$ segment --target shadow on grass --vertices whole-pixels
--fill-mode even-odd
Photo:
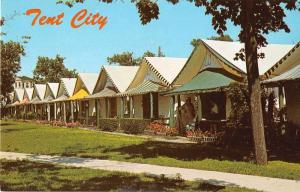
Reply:
[[[147,141],[140,144],[127,146],[111,149],[107,149],[102,152],[118,152],[125,155],[125,154],[130,155],[127,159],[140,158],[155,158],[159,156],[163,156],[180,160],[189,161],[201,160],[208,159],[223,160],[234,161],[254,161],[254,156],[252,151],[251,146],[243,146],[239,145],[230,147],[226,147],[223,145],[201,144],[189,144],[171,143],[156,141]],[[300,151],[287,151],[291,149],[287,149],[280,150],[271,150],[268,152],[269,160],[279,160],[288,162],[299,163],[300,161]]]
[[[196,160],[211,159],[223,160],[240,161],[244,160],[250,156],[251,150],[246,148],[240,149],[229,149],[222,146],[198,144],[189,144],[171,143],[156,141],[146,141],[141,144],[128,146],[112,149],[107,149],[103,152],[118,152],[122,154],[130,154],[129,160],[131,158],[154,158],[159,156],[163,156],[180,160],[192,161]]]
[[[178,191],[183,191],[187,190],[194,191],[217,191],[226,187],[212,184],[204,183],[202,181],[191,184],[186,182],[179,178],[171,179],[163,177],[152,177],[144,175],[142,176],[113,172],[101,171],[97,170],[100,174],[92,174],[85,172],[80,172],[83,170],[79,168],[68,168],[42,163],[23,161],[11,161],[1,160],[2,167],[1,174],[5,175],[5,179],[0,182],[2,190],[26,190],[30,191],[43,190],[79,191],[107,191],[111,190],[130,191],[165,191],[169,190]],[[66,173],[71,174],[80,174],[80,177],[75,179],[71,177],[66,176]],[[8,175],[12,171],[14,171],[13,176]],[[10,177],[14,177],[11,181]],[[69,173],[68,170],[72,170]],[[98,175],[95,177],[92,175]]]

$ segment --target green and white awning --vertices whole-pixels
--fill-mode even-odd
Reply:
[[[236,81],[222,73],[216,72],[214,71],[204,70],[197,75],[191,80],[185,84],[180,87],[166,93],[165,95],[172,95],[181,94],[196,93],[205,92],[218,91],[225,87],[229,86],[232,83]]]
[[[103,90],[95,94],[84,97],[84,99],[95,99],[99,98],[112,97],[116,95],[116,91],[112,89],[108,88],[104,88]]]
[[[126,91],[127,92],[120,93],[116,95],[118,96],[129,96],[145,94],[153,92],[159,92],[163,86],[159,84],[152,81],[146,80],[148,81],[145,81],[136,87]]]

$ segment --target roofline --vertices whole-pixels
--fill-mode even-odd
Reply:
[[[300,47],[300,40],[290,51],[277,62],[268,70],[263,74],[266,78],[270,78],[269,77],[272,73],[273,72],[274,72],[276,68],[278,68],[279,65],[283,64],[284,61],[293,54],[293,52]]]
[[[106,69],[105,70],[105,66],[102,66],[102,68],[105,72],[107,75],[107,76],[111,81],[114,86],[119,93],[120,91],[113,80],[110,76]],[[99,73],[99,77],[100,79],[100,75]],[[95,87],[96,87],[96,86],[95,85]]]
[[[144,58],[146,62],[149,66],[152,71],[157,75],[159,79],[163,81],[163,82],[167,84],[167,86],[170,86],[171,84],[171,82],[169,82],[160,74],[162,73],[159,73],[157,69],[146,59],[148,58],[152,58],[150,57],[146,57]]]

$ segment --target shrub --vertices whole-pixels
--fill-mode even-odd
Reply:
[[[146,119],[142,119],[130,118],[126,119],[128,118],[124,119],[120,119],[120,126],[122,130],[126,133],[133,134],[139,134],[143,133],[146,128],[147,128],[150,123],[150,120]]]
[[[118,119],[114,118],[101,118],[99,121],[99,128],[104,131],[108,131],[112,132],[117,130],[119,126],[119,122]]]

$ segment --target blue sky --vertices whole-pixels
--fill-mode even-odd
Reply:
[[[16,10],[17,16],[8,21],[2,29],[7,35],[3,40],[20,40],[22,36],[27,35],[31,36],[31,40],[25,45],[26,56],[22,58],[22,68],[18,75],[25,75],[32,76],[32,72],[36,64],[38,56],[44,56],[53,57],[58,53],[66,58],[65,65],[69,68],[74,68],[81,72],[98,72],[101,66],[107,64],[106,59],[108,56],[125,51],[131,51],[137,56],[142,55],[147,49],[156,53],[159,45],[166,56],[175,57],[188,57],[192,50],[190,43],[191,39],[196,38],[207,38],[216,34],[211,25],[211,17],[204,14],[204,9],[195,7],[190,3],[183,1],[175,6],[163,0],[159,0],[160,10],[159,20],[154,20],[149,24],[144,26],[140,23],[137,11],[134,5],[125,0],[110,4],[97,3],[97,0],[88,0],[88,3],[78,4],[71,8],[64,5],[56,5],[56,0],[1,0],[2,4],[1,13],[3,17],[10,17]],[[282,32],[269,34],[267,38],[270,43],[292,44],[298,42],[300,38],[299,12],[287,12],[286,20],[291,30],[290,34]],[[74,29],[70,27],[71,18],[81,9],[86,9],[92,13],[98,13],[108,17],[108,22],[102,30],[98,30],[97,26],[86,26],[79,29]],[[31,26],[33,16],[24,16],[25,10],[33,8],[38,8],[42,10],[42,15],[54,16],[64,12],[65,16],[63,20],[63,24],[59,26]],[[236,40],[239,28],[229,24],[227,33]]]

